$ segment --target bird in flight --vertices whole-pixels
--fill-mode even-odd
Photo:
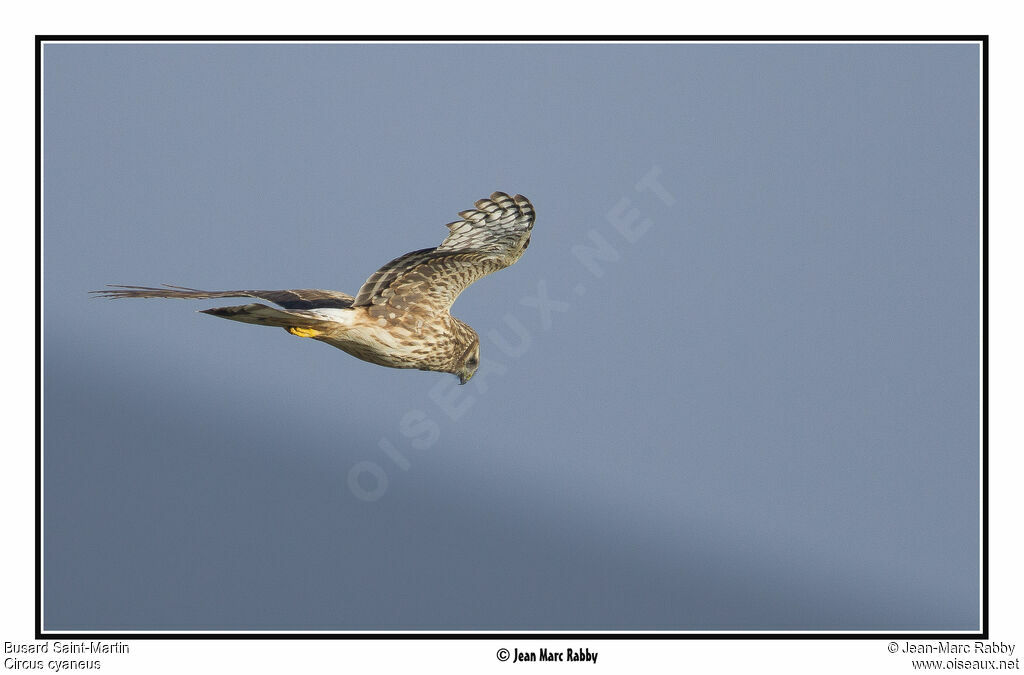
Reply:
[[[450,307],[461,292],[474,281],[517,262],[528,246],[535,217],[534,208],[526,197],[498,192],[475,203],[475,208],[459,213],[462,219],[448,224],[449,234],[438,247],[413,251],[391,261],[372,274],[353,297],[342,292],[318,289],[206,291],[176,286],[151,287],[110,285],[107,290],[91,292],[101,298],[178,298],[195,299],[249,297],[277,303],[282,309],[259,303],[213,308],[200,311],[219,317],[252,324],[281,327],[294,336],[318,340],[338,348],[362,360],[388,367],[454,373],[463,385],[471,379],[480,364],[479,337],[471,327],[450,314]]]

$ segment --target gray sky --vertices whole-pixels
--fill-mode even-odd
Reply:
[[[44,64],[45,629],[742,629],[965,630],[978,628],[978,47],[963,45],[49,45]],[[207,289],[323,287],[354,293],[374,269],[403,252],[438,244],[458,212],[495,190],[528,195],[539,214],[530,249],[519,263],[468,288],[452,310],[481,334],[484,367],[465,388],[451,375],[382,369],[310,340],[193,312],[228,301],[90,301],[85,293],[109,283],[172,283]]]

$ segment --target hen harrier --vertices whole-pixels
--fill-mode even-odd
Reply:
[[[526,197],[498,192],[476,202],[474,209],[459,213],[462,219],[448,224],[449,234],[438,247],[415,251],[396,258],[372,274],[353,297],[338,291],[310,289],[269,291],[247,290],[211,292],[169,285],[160,288],[112,285],[112,290],[91,292],[105,298],[196,298],[251,297],[271,301],[284,310],[257,303],[200,310],[205,313],[245,323],[281,327],[293,335],[322,341],[365,361],[384,366],[453,373],[464,385],[475,373],[479,364],[479,336],[470,326],[449,314],[451,304],[470,283],[516,262],[528,247],[535,216],[534,208]]]

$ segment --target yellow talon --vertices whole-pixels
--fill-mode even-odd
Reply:
[[[303,327],[288,327],[287,329],[289,333],[299,337],[310,338],[323,334],[321,331],[311,328]]]

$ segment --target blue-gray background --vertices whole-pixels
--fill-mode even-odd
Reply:
[[[50,45],[44,54],[45,629],[977,629],[979,621],[978,47],[967,45]],[[378,368],[313,341],[193,313],[228,301],[90,301],[85,293],[109,283],[174,283],[209,289],[322,287],[354,292],[373,269],[403,252],[438,244],[455,214],[496,189],[528,195],[539,212],[532,247],[518,264],[471,287],[453,309],[483,335],[484,369],[463,389],[449,375]],[[626,206],[654,224],[633,243],[612,227],[608,214]],[[591,243],[593,230],[615,251],[596,277],[571,251]],[[559,305],[547,328],[533,305],[541,281]],[[635,187],[655,166],[674,204]],[[530,340],[518,357],[504,354],[489,333],[517,344],[517,321]],[[360,473],[358,499],[348,478],[361,461],[378,465],[388,484]],[[439,404],[445,395],[468,407],[456,421]],[[381,447],[382,442],[408,460],[403,469]]]

